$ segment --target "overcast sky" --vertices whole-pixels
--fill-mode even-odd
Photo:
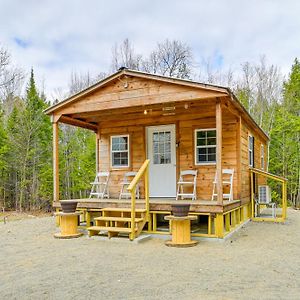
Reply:
[[[146,55],[155,47],[156,43],[167,38],[181,40],[192,48],[196,63],[201,64],[202,58],[209,59],[215,67],[238,69],[241,63],[247,61],[257,61],[260,55],[265,54],[269,62],[278,65],[284,74],[288,73],[295,57],[300,57],[300,1],[276,0],[265,1],[261,0],[218,0],[187,0],[183,1],[155,0],[110,1],[94,0],[0,0],[0,44],[10,51],[14,63],[20,65],[27,73],[33,66],[36,76],[36,80],[39,85],[44,82],[48,98],[52,100],[55,95],[55,89],[59,88],[66,89],[71,71],[89,72],[93,75],[109,71],[112,45],[128,37],[133,44],[137,52]]]

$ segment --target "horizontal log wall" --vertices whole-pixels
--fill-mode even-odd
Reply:
[[[147,126],[171,124],[176,124],[176,142],[180,145],[176,148],[177,154],[177,177],[180,170],[191,169],[198,169],[197,194],[198,200],[207,200],[211,199],[213,186],[213,182],[216,170],[216,165],[207,165],[195,166],[194,147],[194,129],[216,128],[215,111],[215,100],[210,106],[206,104],[197,108],[192,110],[187,109],[186,112],[173,116],[159,116],[152,117],[151,114],[143,115],[141,112],[132,117],[135,120],[114,121],[104,122],[100,123],[100,146],[99,169],[104,171],[110,169],[111,171],[111,197],[118,197],[120,189],[120,182],[123,178],[125,172],[138,170],[146,158],[146,139],[145,134]],[[236,132],[238,123],[237,118],[225,109],[223,111],[223,145],[222,162],[223,168],[235,168],[234,185],[234,199],[238,198],[237,153],[237,145]],[[110,150],[109,152],[110,135],[129,134],[130,136],[131,168],[115,170],[110,168]]]
[[[241,158],[242,186],[241,197],[242,203],[246,203],[250,202],[250,181],[249,164],[248,143],[248,139],[249,135],[254,136],[254,166],[259,169],[261,169],[261,145],[264,145],[265,159],[264,169],[266,170],[267,166],[268,153],[267,142],[266,140],[262,138],[259,134],[244,121],[242,121],[241,140]],[[256,185],[261,185],[266,184],[266,180],[260,176],[256,178]]]

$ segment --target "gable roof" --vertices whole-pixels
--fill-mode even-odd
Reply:
[[[190,80],[164,76],[163,75],[153,74],[135,70],[125,68],[121,68],[120,70],[105,78],[69,97],[51,106],[44,111],[48,115],[50,115],[58,110],[75,102],[82,98],[107,85],[116,79],[122,76],[126,75],[131,76],[158,81],[186,86],[194,88],[200,88],[206,90],[217,92],[220,92],[220,96],[226,94],[237,109],[243,112],[250,120],[261,132],[268,140],[269,137],[263,130],[255,121],[252,117],[240,102],[231,90],[227,87],[216,85],[203,83]]]

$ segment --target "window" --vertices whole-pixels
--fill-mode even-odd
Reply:
[[[254,137],[250,135],[248,137],[248,147],[249,161],[249,165],[250,167],[254,167]]]
[[[208,129],[202,130],[198,129],[200,130],[195,130],[195,164],[198,165],[203,164],[216,163],[216,129]]]
[[[156,164],[170,164],[171,162],[171,132],[169,131],[161,131],[157,132],[153,132],[153,163]]]
[[[264,145],[261,145],[261,169],[264,170],[264,163],[265,165],[264,160]]]
[[[111,166],[114,167],[129,167],[129,135],[122,135],[118,136],[111,136]]]

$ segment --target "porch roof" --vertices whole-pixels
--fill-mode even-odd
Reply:
[[[97,122],[86,122],[79,118],[70,117],[70,114],[61,113],[61,112],[73,110],[73,113],[77,113],[76,108],[78,101],[89,99],[95,93],[108,86],[117,80],[121,81],[129,77],[137,78],[145,80],[151,80],[158,83],[163,83],[178,87],[187,88],[191,88],[190,95],[187,95],[187,92],[178,93],[178,100],[176,97],[176,93],[171,97],[166,97],[157,100],[152,98],[150,90],[147,100],[139,101],[135,98],[134,101],[129,101],[132,99],[126,99],[127,101],[120,102],[120,97],[116,96],[116,101],[110,101],[109,109],[115,110],[121,108],[127,108],[148,105],[154,105],[184,101],[183,96],[187,96],[187,100],[202,100],[209,99],[224,98],[232,104],[239,114],[240,114],[257,129],[267,139],[269,139],[268,135],[263,131],[250,115],[230,89],[225,87],[182,79],[147,73],[139,71],[124,68],[89,87],[69,97],[64,100],[53,105],[46,109],[45,114],[54,116],[57,115],[61,122],[81,127],[87,128],[91,130],[97,131]],[[102,111],[107,110],[107,107],[99,105],[94,111]],[[124,81],[124,88],[126,91],[126,81]]]

